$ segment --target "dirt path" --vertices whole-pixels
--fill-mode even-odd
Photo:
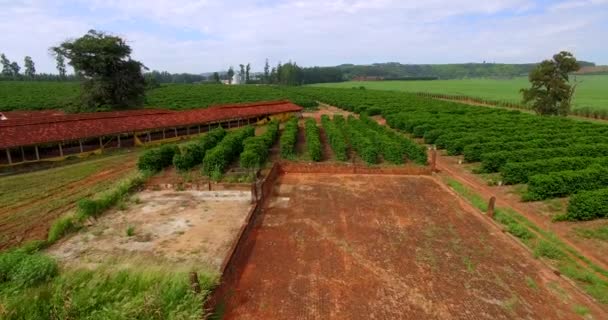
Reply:
[[[325,130],[322,126],[319,126],[320,140],[323,148],[322,151],[323,152],[321,161],[330,161],[334,159],[334,154],[329,143]]]
[[[607,318],[608,314],[563,279],[550,272],[544,265],[530,256],[528,252],[431,177],[316,174],[288,174],[279,178],[275,191],[247,241],[252,249],[247,261],[239,267],[239,276],[229,285],[235,289],[226,302],[225,319],[512,319],[581,319],[573,310],[575,306],[586,306],[595,319]]]
[[[579,240],[573,238],[572,233],[572,228],[576,223],[561,222],[557,223],[553,222],[549,216],[540,214],[542,203],[534,202],[522,202],[517,194],[512,193],[509,186],[488,186],[483,179],[468,171],[461,165],[459,165],[456,158],[444,156],[438,154],[437,159],[437,168],[444,174],[446,174],[464,184],[478,193],[486,199],[496,195],[497,201],[497,206],[510,208],[523,215],[531,221],[543,229],[551,231],[557,234],[563,242],[573,247],[583,255],[604,269],[608,269],[608,256],[606,252],[597,248],[589,247],[589,243],[583,243]]]

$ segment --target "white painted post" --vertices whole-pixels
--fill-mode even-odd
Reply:
[[[8,160],[8,163],[11,164],[12,164],[12,160],[10,152],[10,148],[9,150],[7,147],[6,152]]]
[[[60,141],[58,144],[60,153],[60,157],[63,157],[64,153],[63,155],[62,143]]]
[[[117,136],[118,148],[122,147],[121,146],[121,139],[120,135]]]
[[[83,147],[82,140],[79,140],[80,153],[83,153],[84,152]]]
[[[24,149],[22,145],[20,148],[21,152],[22,160],[22,162],[25,162],[26,161],[25,156]]]
[[[36,160],[38,160],[39,162],[40,159],[38,146],[36,144],[35,148]]]

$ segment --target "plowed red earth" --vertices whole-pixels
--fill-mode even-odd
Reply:
[[[592,316],[606,319],[607,315],[568,283],[551,272],[514,241],[431,177],[318,174],[287,174],[280,177],[273,194],[244,245],[253,249],[237,266],[237,276],[225,284],[233,290],[225,301],[225,319],[522,319],[581,319],[573,310],[576,305],[587,306]]]

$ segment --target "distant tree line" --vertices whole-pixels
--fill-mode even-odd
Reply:
[[[0,75],[0,81],[8,81],[12,80],[17,81],[76,81],[80,80],[79,74],[72,74],[70,75],[66,74],[66,69],[64,57],[57,57],[56,59],[58,74],[41,73],[37,73],[33,59],[29,56],[26,56],[23,63],[24,69],[22,69],[17,61],[10,61],[3,52],[0,55],[0,62],[2,69]]]
[[[390,80],[404,78],[416,78],[420,77],[424,78],[451,79],[476,78],[484,77],[487,78],[509,78],[527,75],[540,64],[536,63],[524,64],[473,63],[459,64],[403,64],[395,62],[389,63],[380,63],[368,65],[361,65],[345,64],[337,66],[342,73],[344,79],[348,80],[359,77],[380,77],[386,80]],[[596,66],[592,62],[579,61],[580,66]]]

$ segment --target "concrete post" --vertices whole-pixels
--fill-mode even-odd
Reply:
[[[39,161],[40,159],[39,150],[37,144],[35,147],[36,160]]]
[[[119,148],[121,147],[121,138],[119,134],[117,137],[118,146],[117,144],[118,149]]]
[[[492,196],[489,201],[488,205],[487,214],[490,218],[494,218],[495,208],[496,197],[494,196]]]
[[[99,137],[100,150],[101,149],[103,149],[103,144],[102,137]]]
[[[178,133],[177,128],[174,128],[175,136],[176,138],[178,135]]]
[[[60,153],[60,157],[63,157],[64,153],[63,155],[62,143],[60,141],[58,144]]]
[[[20,147],[20,148],[22,160],[22,162],[25,162],[26,161],[25,156],[25,154],[23,146]]]
[[[163,140],[165,140],[166,136],[165,138],[165,128],[164,130],[163,128],[162,133]]]
[[[10,148],[9,150],[8,148],[4,150],[6,150],[6,153],[9,165],[10,164],[12,164],[12,160],[10,152]]]
[[[436,172],[437,170],[436,166],[437,158],[437,151],[434,147],[431,152],[431,168],[432,172]]]
[[[187,130],[187,134],[185,135],[189,136],[190,134],[190,128],[188,125]]]
[[[148,138],[147,142],[151,142],[152,141],[151,134],[148,130],[147,135],[147,140]]]

